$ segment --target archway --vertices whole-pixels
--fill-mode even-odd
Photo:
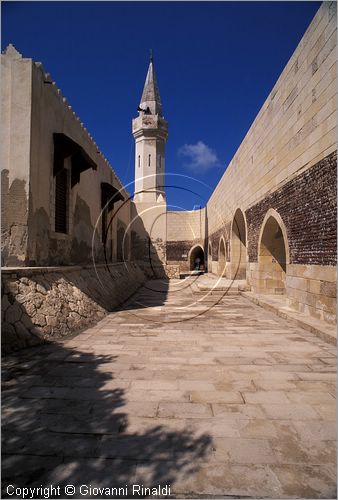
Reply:
[[[241,210],[237,209],[235,213],[234,218],[232,223],[231,238],[231,279],[246,279],[246,225],[244,216]]]
[[[269,216],[266,220],[261,233],[261,238],[259,244],[259,254],[258,258],[259,270],[259,292],[269,294],[285,294],[286,290],[285,282],[286,278],[287,250],[287,242],[282,229],[279,223],[274,216]]]
[[[209,242],[208,249],[208,272],[212,272],[212,246],[211,242]]]
[[[118,262],[120,262],[124,260],[128,260],[128,256],[127,241],[125,234],[125,228],[120,224],[118,224],[117,237],[117,250],[116,257]]]
[[[204,271],[205,269],[205,264],[204,251],[202,247],[200,245],[196,245],[191,251],[190,254],[190,269],[191,271],[196,270]]]
[[[223,236],[220,240],[219,246],[218,265],[218,275],[221,276],[225,276],[226,262],[225,244],[224,241]]]

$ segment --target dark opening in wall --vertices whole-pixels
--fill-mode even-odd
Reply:
[[[56,174],[55,179],[55,231],[61,233],[67,234],[68,227],[67,226],[68,200],[68,172],[64,167]]]
[[[205,270],[205,267],[204,252],[201,246],[197,245],[191,252],[190,257],[190,270]]]
[[[106,207],[102,209],[102,214],[101,221],[102,225],[101,230],[101,240],[103,244],[105,244],[107,239],[107,211],[108,213],[107,207]]]

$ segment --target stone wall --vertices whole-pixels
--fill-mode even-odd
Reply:
[[[291,264],[330,265],[336,265],[337,233],[337,153],[334,152],[300,175],[288,182],[284,186],[270,194],[246,211],[248,252],[249,262],[257,262],[259,235],[265,215],[269,209],[274,208],[280,215],[286,228]]]
[[[283,287],[287,296],[289,305],[296,310],[331,323],[336,320],[336,284],[337,214],[337,157],[336,151],[283,186],[246,211],[248,248],[248,280],[257,293],[280,293]],[[280,225],[285,231],[284,237],[287,255],[285,271],[282,286],[280,274],[274,267],[276,263],[262,261],[268,257],[258,257],[258,251],[262,236],[262,230],[267,214],[274,212],[280,219]]]
[[[235,214],[240,211],[244,214],[243,247],[243,274],[256,293],[285,293],[290,306],[300,311],[331,322],[336,318],[335,293],[337,236],[336,225],[336,166],[337,160],[336,121],[336,33],[337,27],[335,2],[323,2],[309,27],[266,100],[208,202],[207,213],[208,238],[212,245],[212,270],[217,273],[220,266],[216,264],[221,236],[228,237],[230,248],[231,268],[233,258]],[[273,212],[281,231],[279,237],[284,239],[286,253],[285,262],[276,262],[275,256],[269,251],[259,253],[263,228],[268,227],[267,216]],[[270,234],[267,238],[273,245],[277,243]]]
[[[201,239],[204,240],[206,227],[205,226],[205,208],[191,211],[168,211],[167,216],[167,241],[192,241]]]
[[[190,267],[189,255],[194,246],[199,245],[204,250],[205,262],[207,262],[207,249],[205,244],[206,232],[206,212],[204,207],[202,209],[190,211],[169,211],[167,214],[167,234],[166,253],[167,263],[172,265],[179,266],[181,272],[188,272]]]
[[[141,286],[147,279],[144,273],[136,264],[128,263],[121,263],[108,266],[66,267],[7,269],[2,271],[2,349],[4,353],[25,347],[35,345],[46,340],[56,340],[96,323],[110,311],[121,304]]]
[[[323,2],[309,27],[267,98],[208,202],[207,206],[209,235],[213,233],[232,219],[238,207],[244,212],[287,182],[327,157],[337,149],[336,132],[336,27],[336,2]]]
[[[336,322],[336,288],[337,274],[335,266],[297,265],[287,265],[286,288],[289,306],[298,311],[333,324]]]
[[[110,165],[85,127],[42,65],[24,57],[16,51],[14,47],[10,46],[1,56],[3,85],[1,91],[2,141],[1,155],[2,177],[2,210],[3,214],[2,241],[2,266],[37,266],[87,264],[91,262],[94,251],[96,261],[103,261],[101,206],[102,197],[101,182],[107,183],[120,191],[125,201],[129,196]],[[71,182],[72,166],[68,157],[63,161],[68,173],[67,214],[67,232],[57,232],[55,225],[55,201],[56,179],[54,169],[55,151],[54,136],[60,133],[75,143],[95,166],[80,173],[76,183]],[[113,218],[113,211],[119,211],[119,219],[127,227],[130,221],[130,204],[117,201],[108,215],[107,226],[112,219],[107,236],[106,252],[112,261],[117,261],[117,217]]]
[[[31,128],[32,61],[21,57],[12,46],[9,46],[7,56],[1,56],[1,118],[0,137],[1,143],[0,154],[1,176],[1,207],[2,217],[1,238],[2,262],[13,266],[24,265],[26,261],[28,238],[29,186],[29,167]]]

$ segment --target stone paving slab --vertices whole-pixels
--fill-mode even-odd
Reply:
[[[143,289],[120,310],[112,313],[95,326],[64,341],[27,349],[3,359],[2,496],[7,498],[6,485],[27,486],[54,484],[63,488],[68,484],[90,484],[97,487],[118,487],[139,483],[148,487],[170,484],[172,496],[178,498],[227,496],[281,498],[336,498],[336,391],[336,356],[332,345],[286,320],[264,310],[240,295],[227,297],[213,307],[209,300],[196,302],[195,287],[178,280],[169,283],[149,283],[153,290]]]
[[[267,295],[257,294],[253,292],[245,291],[242,294],[250,300],[251,300],[258,305],[264,308],[274,312],[281,317],[289,319],[308,331],[313,333],[317,336],[332,344],[337,344],[337,332],[336,325],[327,323],[327,322],[297,311],[288,306],[285,296],[281,295]]]

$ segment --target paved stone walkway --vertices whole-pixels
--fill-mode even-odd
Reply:
[[[94,487],[127,487],[130,498],[133,484],[142,484],[147,487],[170,484],[173,497],[212,497],[216,496],[336,498],[335,348],[236,294],[221,299],[217,296],[197,293],[191,281],[150,282],[127,305],[125,310],[112,313],[97,325],[63,342],[25,350],[3,360],[3,498],[8,484],[19,486],[73,485],[77,487],[75,497],[80,499],[79,486],[85,484]]]

